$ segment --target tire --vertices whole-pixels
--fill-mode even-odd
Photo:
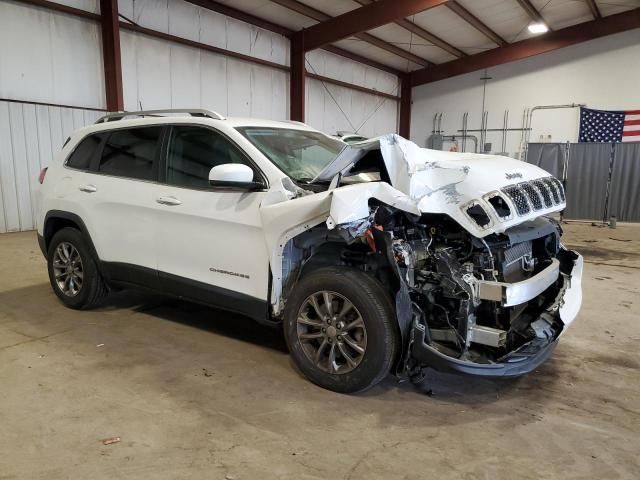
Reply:
[[[107,294],[107,288],[101,276],[96,263],[80,231],[74,228],[66,227],[55,233],[49,245],[47,256],[49,279],[54,292],[67,307],[75,309],[89,309],[97,307]]]
[[[284,317],[284,328],[285,338],[294,362],[301,372],[314,384],[339,393],[354,393],[363,391],[379,383],[389,372],[399,350],[399,332],[394,310],[388,293],[375,279],[358,270],[341,267],[326,267],[313,271],[302,278],[287,300]],[[332,315],[328,315],[327,305],[331,306]],[[328,294],[328,305],[324,293]],[[344,302],[350,302],[351,308]]]

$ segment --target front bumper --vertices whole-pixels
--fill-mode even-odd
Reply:
[[[547,360],[557,346],[558,339],[575,319],[579,311],[582,300],[581,280],[583,269],[583,258],[575,252],[563,249],[559,257],[562,257],[558,263],[558,273],[563,275],[565,283],[556,299],[541,315],[549,315],[560,320],[562,327],[560,332],[553,338],[538,337],[504,356],[494,363],[479,363],[452,357],[438,350],[434,344],[429,344],[426,327],[415,321],[412,330],[411,356],[422,364],[442,372],[466,374],[489,377],[513,377],[523,375],[534,370]],[[507,297],[503,295],[502,300],[503,304],[507,301]],[[529,293],[540,287],[536,285]],[[573,264],[567,267],[568,262]]]

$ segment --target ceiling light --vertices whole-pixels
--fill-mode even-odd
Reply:
[[[539,22],[541,23],[532,23],[528,25],[528,29],[531,33],[538,34],[546,33],[549,30],[546,24]]]

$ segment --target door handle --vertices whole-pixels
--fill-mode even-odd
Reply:
[[[156,202],[163,205],[174,206],[181,205],[182,202],[176,198],[174,197],[169,196],[165,197],[161,197],[157,198]]]
[[[88,193],[93,193],[97,192],[97,188],[93,185],[89,184],[88,185],[84,185],[79,187],[79,190]]]

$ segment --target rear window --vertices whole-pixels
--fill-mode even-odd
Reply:
[[[66,164],[69,167],[81,170],[87,170],[90,168],[91,162],[103,137],[103,134],[92,134],[81,141],[76,147],[69,157]]]
[[[117,176],[146,180],[154,180],[156,175],[157,148],[163,127],[144,127],[131,129],[113,131],[108,138],[103,150],[98,169],[100,173]]]

